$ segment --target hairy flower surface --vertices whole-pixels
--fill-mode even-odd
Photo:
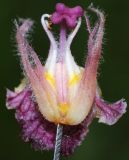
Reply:
[[[117,122],[118,119],[125,113],[127,104],[123,99],[111,104],[104,101],[101,96],[99,87],[97,85],[97,71],[101,55],[102,43],[104,31],[104,25],[105,19],[103,13],[93,7],[89,7],[90,10],[96,13],[98,17],[98,21],[96,22],[94,27],[91,27],[89,20],[86,14],[80,6],[70,8],[59,2],[56,6],[56,10],[52,15],[44,14],[41,19],[42,24],[44,29],[47,34],[50,41],[50,50],[45,65],[43,66],[35,52],[29,44],[27,40],[27,35],[33,23],[30,19],[20,21],[20,23],[16,25],[17,30],[16,33],[16,38],[19,52],[24,69],[25,78],[21,85],[16,88],[14,92],[7,90],[7,109],[16,109],[16,118],[22,127],[22,136],[25,142],[31,142],[34,148],[43,150],[44,149],[54,149],[56,129],[56,124],[62,124],[64,127],[61,152],[65,155],[69,155],[74,151],[75,147],[81,144],[81,142],[87,134],[89,125],[95,117],[99,118],[99,122],[111,125]],[[71,53],[70,47],[73,39],[81,26],[81,17],[84,16],[85,18],[89,35],[88,46],[88,51],[85,66],[81,67],[77,65]],[[58,43],[55,39],[52,32],[52,25],[59,25],[60,29],[60,37]]]

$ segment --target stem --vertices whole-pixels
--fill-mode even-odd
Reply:
[[[54,152],[54,156],[53,160],[59,160],[60,158],[60,156],[61,145],[63,130],[63,126],[59,124],[57,126],[56,139]]]

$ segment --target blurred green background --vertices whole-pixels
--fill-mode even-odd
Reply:
[[[106,25],[103,48],[103,59],[100,66],[98,79],[105,99],[112,102],[124,97],[129,104],[129,0],[80,0],[65,0],[61,1],[51,0],[20,0],[0,0],[0,71],[0,160],[11,160],[9,159],[18,160],[51,160],[53,153],[45,151],[41,153],[32,149],[29,144],[23,142],[20,137],[20,128],[14,117],[14,112],[8,111],[5,106],[5,96],[7,87],[11,89],[18,85],[22,77],[21,70],[19,63],[19,59],[16,54],[15,37],[14,39],[15,31],[13,23],[15,18],[19,17],[26,18],[30,17],[36,22],[34,30],[32,43],[36,51],[44,61],[47,56],[49,45],[48,38],[43,30],[40,22],[40,18],[43,13],[52,13],[56,3],[59,2],[63,2],[70,6],[81,5],[85,10],[92,1],[95,5],[105,11],[106,15]],[[72,156],[64,159],[73,160],[84,160],[82,159],[91,160],[129,160],[129,113],[127,112],[116,125],[110,127],[103,124],[99,124],[95,119],[90,128],[90,132],[81,146],[77,148]],[[72,52],[79,65],[84,65],[86,51],[87,49],[87,35],[84,20],[82,26],[72,45]]]

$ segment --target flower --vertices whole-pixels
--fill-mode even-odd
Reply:
[[[104,124],[112,125],[117,122],[120,117],[126,112],[126,102],[122,99],[113,104],[105,102],[102,98],[99,87],[97,84],[97,71],[101,54],[105,19],[103,13],[91,6],[89,9],[97,14],[98,20],[93,28],[91,28],[89,20],[86,14],[80,6],[70,8],[59,2],[56,6],[56,10],[52,15],[44,14],[41,19],[42,24],[44,29],[47,34],[51,44],[47,60],[44,66],[41,63],[37,55],[27,40],[27,34],[30,30],[33,23],[30,19],[20,20],[20,24],[16,24],[16,38],[19,52],[24,69],[25,77],[20,86],[19,86],[13,91],[7,90],[7,108],[16,110],[15,116],[17,120],[21,125],[22,131],[22,136],[25,142],[30,142],[35,149],[45,150],[54,149],[56,129],[56,124],[62,124],[64,127],[61,150],[62,154],[67,155],[71,154],[77,146],[81,144],[88,131],[88,127],[95,117],[99,118],[99,122],[106,123]],[[87,59],[84,67],[81,67],[76,64],[70,50],[70,46],[81,25],[81,18],[84,14],[89,34]],[[59,42],[56,41],[52,33],[52,25],[60,25],[60,35]]]

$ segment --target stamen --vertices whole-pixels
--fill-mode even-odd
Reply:
[[[54,37],[52,33],[49,29],[50,27],[50,23],[49,23],[47,19],[46,21],[46,18],[50,18],[51,16],[48,14],[44,14],[43,16],[42,14],[41,21],[42,25],[44,29],[48,36],[51,43],[52,47],[56,49],[57,47],[57,45]]]
[[[66,58],[65,56],[66,63],[68,67],[68,73],[71,78],[71,75],[75,74],[73,73],[78,73],[79,75],[80,71],[80,70],[76,64],[73,57],[72,56],[70,48],[71,44],[79,29],[81,25],[81,18],[79,18],[76,26],[72,32],[70,34],[67,39],[66,46]]]
[[[80,17],[77,22],[77,24],[73,31],[71,33],[68,37],[67,42],[67,47],[70,47],[71,44],[79,29],[81,25],[81,21],[82,21]]]
[[[58,49],[57,43],[51,31],[49,30],[50,24],[49,20],[47,20],[45,19],[47,18],[49,19],[50,17],[50,15],[48,14],[44,14],[41,19],[41,22],[45,31],[46,32],[51,44],[50,45],[50,49],[48,58],[46,62],[45,67],[48,71],[49,69],[49,72],[53,73],[55,66],[57,55],[57,51],[58,51],[57,47]]]

